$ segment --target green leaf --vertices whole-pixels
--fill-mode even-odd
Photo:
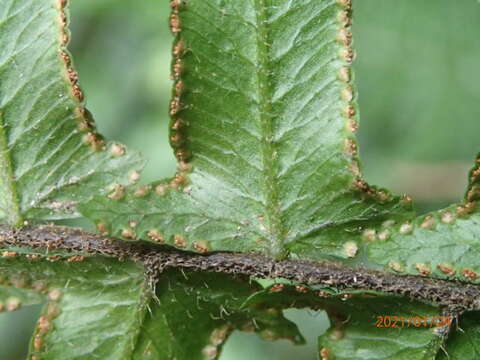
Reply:
[[[279,257],[288,256],[318,260],[342,260],[350,264],[390,270],[401,273],[480,282],[480,267],[477,263],[479,249],[477,199],[480,193],[478,162],[471,174],[469,191],[464,203],[419,217],[410,211],[410,199],[401,200],[366,184],[360,176],[353,129],[357,127],[356,96],[351,96],[350,41],[350,10],[335,0],[314,1],[308,0],[286,4],[281,1],[257,1],[238,4],[232,1],[174,1],[171,23],[175,36],[173,71],[175,83],[173,94],[171,142],[180,161],[179,172],[173,179],[131,189],[121,196],[97,197],[80,208],[85,215],[96,222],[101,230],[123,238],[155,241],[198,252],[225,250],[262,252]],[[235,76],[231,76],[227,69],[235,69]]]
[[[62,0],[0,0],[0,128],[0,208],[8,224],[21,225],[25,219],[43,220],[75,216],[77,207],[97,224],[99,230],[130,240],[149,240],[199,252],[223,250],[263,252],[277,257],[332,258],[372,267],[391,267],[394,271],[474,281],[479,277],[476,264],[479,167],[473,170],[465,204],[425,217],[413,218],[408,199],[402,199],[370,186],[361,178],[354,133],[359,123],[350,64],[352,59],[349,2],[332,0],[255,0],[248,2],[221,0],[172,0],[171,26],[176,37],[174,46],[171,142],[180,165],[175,178],[127,189],[120,184],[138,181],[139,157],[125,153],[122,145],[105,143],[93,130],[66,46],[69,40]],[[282,317],[280,308],[294,306],[326,307],[336,327],[320,339],[323,351],[334,354],[337,359],[434,359],[443,340],[434,329],[376,329],[371,322],[377,314],[410,317],[414,314],[437,315],[439,310],[385,296],[373,299],[357,292],[346,305],[338,305],[346,293],[333,294],[332,299],[317,300],[313,292],[297,303],[288,296],[221,275],[165,273],[153,298],[147,287],[143,266],[111,259],[44,254],[39,258],[25,249],[22,255],[7,251],[0,262],[0,269],[6,277],[2,284],[27,290],[1,290],[0,297],[10,304],[16,291],[16,302],[35,303],[48,299],[30,346],[31,357],[88,359],[94,357],[117,359],[145,358],[216,359],[230,331],[250,329],[269,339],[289,338],[298,343],[303,341],[294,325]],[[305,288],[299,284],[296,291],[303,294]],[[42,294],[33,296],[29,289]]]
[[[456,205],[449,208],[422,216],[405,223],[400,223],[388,229],[380,230],[390,232],[389,238],[384,242],[376,240],[365,245],[366,255],[371,262],[395,272],[408,274],[433,276],[437,278],[452,279],[478,283],[480,275],[480,266],[478,262],[478,258],[480,251],[480,241],[479,230],[480,217],[478,213],[464,217],[456,215]]]
[[[350,290],[346,289],[341,291],[322,287],[308,287],[300,285],[293,286],[286,283],[278,283],[251,296],[247,302],[248,306],[267,306],[272,303],[281,308],[291,307],[324,310],[328,313],[331,323],[331,328],[319,338],[319,355],[321,359],[348,360],[390,359],[403,360],[417,359],[425,360],[434,358],[444,341],[444,332],[439,331],[435,325],[451,324],[450,319],[439,317],[441,313],[438,308],[398,297],[370,291]],[[379,322],[378,316],[390,317]]]
[[[42,359],[90,359],[94,357],[105,359],[131,359],[150,297],[143,276],[143,268],[128,263],[116,264],[109,261],[95,261],[89,266],[83,263],[79,273],[65,282],[62,288],[57,289],[53,288],[49,292],[50,301],[45,307],[31,342],[30,351],[31,355],[40,355]]]
[[[271,307],[268,311],[261,308],[249,307],[245,305],[248,298],[260,288],[249,285],[243,281],[220,274],[213,274],[183,273],[170,271],[162,277],[156,291],[158,298],[152,305],[152,311],[146,314],[146,318],[135,354],[134,359],[154,359],[158,360],[177,359],[216,359],[220,354],[223,345],[232,331],[237,330],[257,332],[261,337],[267,340],[274,340],[280,338],[287,338],[296,343],[302,343],[303,339],[295,325],[283,317],[281,310]]]
[[[178,175],[171,179],[132,189],[124,196],[97,197],[80,208],[83,213],[113,235],[131,239],[165,241],[170,245],[202,252],[213,250],[260,251],[276,256],[285,256],[289,251],[296,252],[306,244],[310,251],[321,246],[331,246],[331,234],[345,233],[345,226],[357,227],[367,221],[379,221],[392,213],[403,214],[408,206],[386,192],[371,187],[360,178],[354,132],[357,127],[356,96],[351,83],[350,10],[335,0],[303,0],[294,2],[257,0],[250,1],[191,0],[172,2],[171,27],[176,36],[172,69],[175,81],[171,111],[172,118],[171,143],[180,162]]]
[[[66,28],[66,15],[61,7],[62,2],[55,0],[0,0],[0,113],[0,213],[10,225],[20,225],[24,219],[56,219],[77,216],[76,206],[97,194],[107,193],[106,186],[126,182],[131,171],[142,166],[142,161],[136,153],[124,154],[125,148],[118,144],[107,143],[95,132],[91,116],[84,106],[83,95],[77,81],[78,77],[72,66],[70,56],[66,50],[69,34]]]
[[[334,304],[328,311],[333,326],[323,335],[319,339],[319,353],[321,358],[332,358],[338,360],[388,360],[434,360],[438,351],[444,340],[437,328],[429,320],[436,319],[440,322],[444,320],[435,317],[440,315],[439,310],[422,304],[416,303],[393,297],[382,296],[374,298],[358,297],[342,304]]]
[[[197,273],[170,271],[161,276],[154,298],[148,288],[143,267],[130,262],[123,262],[113,259],[75,255],[65,256],[22,249],[8,249],[0,259],[0,271],[2,275],[0,291],[0,305],[5,297],[7,310],[15,310],[22,305],[46,302],[30,344],[30,355],[46,359],[90,359],[95,356],[104,359],[133,359],[137,358],[168,359],[212,359],[219,355],[224,342],[233,330],[256,331],[262,338],[270,340],[285,338],[299,344],[304,341],[295,324],[284,318],[281,309],[272,304],[267,307],[261,307],[248,303],[249,297],[261,290],[260,286],[243,279],[237,279],[221,274]]]
[[[368,264],[368,266],[404,274],[420,275],[446,279],[453,279],[476,283],[480,282],[480,266],[478,259],[480,252],[480,212],[477,204],[480,193],[480,162],[478,159],[470,174],[469,179],[470,183],[464,202],[438,211],[416,217],[405,218],[400,221],[389,220],[381,225],[372,224],[367,227],[343,236],[344,248],[351,246],[358,250],[357,257],[350,262],[357,264]]]
[[[30,344],[30,357],[39,356],[43,359],[90,359],[97,356],[103,359],[131,359],[150,298],[142,267],[130,262],[121,262],[113,259],[80,257],[72,258],[29,251],[19,252],[0,259],[0,271],[3,277],[2,284],[8,287],[10,295],[16,290],[12,287],[22,286],[21,291],[29,290],[37,292],[37,297],[19,298],[20,302],[36,303],[46,298],[47,302],[38,323]]]

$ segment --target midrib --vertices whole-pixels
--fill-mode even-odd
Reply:
[[[16,186],[14,178],[13,166],[8,145],[8,141],[2,113],[0,109],[0,195],[2,198],[1,202],[5,207],[3,210],[5,214],[5,218],[8,224],[14,226],[20,226],[23,221],[21,214],[19,201],[17,195]]]
[[[272,96],[269,78],[269,43],[268,28],[266,24],[268,19],[267,15],[266,0],[255,0],[256,19],[257,31],[257,53],[258,65],[256,74],[257,78],[259,101],[259,120],[261,125],[262,139],[262,153],[264,184],[264,190],[266,195],[265,214],[269,236],[270,248],[271,255],[278,257],[282,256],[284,251],[283,246],[284,239],[283,228],[281,217],[277,178],[277,164],[275,160],[275,148],[273,144],[274,134],[272,107]]]

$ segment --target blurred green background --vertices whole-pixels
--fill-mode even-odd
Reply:
[[[365,176],[371,183],[387,187],[398,193],[408,193],[414,197],[418,210],[422,212],[457,201],[463,196],[468,170],[480,148],[480,36],[480,6],[476,0],[354,0],[355,19],[354,26],[355,47],[358,55],[355,66],[362,122],[359,135]],[[168,28],[169,5],[167,0],[71,0],[72,42],[70,47],[80,74],[81,84],[87,95],[88,106],[95,116],[100,132],[143,152],[149,160],[143,178],[148,181],[172,175],[175,168],[175,161],[168,144],[167,133],[168,119],[167,110],[171,89],[169,77],[171,38]],[[308,346],[296,347],[285,342],[271,344],[260,340],[255,335],[235,333],[226,346],[222,360],[298,359],[316,359],[316,339],[329,325],[324,313],[293,310],[287,310],[287,316],[298,324],[308,341]],[[0,360],[24,359],[29,336],[39,310],[38,306],[23,309],[15,313],[0,315]]]

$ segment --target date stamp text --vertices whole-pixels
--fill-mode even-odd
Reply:
[[[384,315],[380,315],[376,317],[375,326],[379,328],[406,328],[413,327],[417,328],[422,327],[431,327],[429,328],[438,327],[451,326],[453,319],[451,316],[404,316]]]

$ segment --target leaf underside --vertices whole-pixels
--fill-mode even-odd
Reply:
[[[476,202],[480,194],[480,160],[470,174],[470,183],[464,203],[416,218],[408,198],[401,198],[367,184],[361,177],[354,133],[359,121],[351,68],[351,10],[346,0],[251,0],[173,0],[170,24],[175,35],[172,70],[174,80],[170,140],[179,161],[179,171],[173,178],[146,185],[123,186],[137,181],[142,159],[119,144],[107,143],[96,133],[66,47],[69,35],[63,0],[0,0],[0,215],[7,224],[17,226],[28,220],[60,219],[78,216],[78,211],[96,223],[100,231],[129,240],[151,241],[202,253],[212,251],[260,252],[280,258],[331,259],[398,272],[474,282],[478,281],[478,214]],[[300,344],[303,340],[295,325],[284,318],[281,309],[293,306],[326,309],[333,323],[330,331],[319,339],[319,355],[322,360],[331,353],[337,359],[441,359],[443,339],[434,328],[378,329],[373,324],[376,315],[439,315],[439,309],[379,294],[347,293],[297,287],[280,291],[222,275],[169,272],[162,275],[154,294],[149,290],[142,265],[80,254],[49,254],[9,248],[0,260],[0,309],[14,311],[23,305],[46,303],[30,345],[31,359],[216,359],[232,330],[254,331],[266,339],[286,338]],[[476,359],[477,314],[467,314],[462,320],[468,335],[456,331],[446,344],[451,359]]]
[[[2,287],[0,291],[0,302],[10,312],[26,305],[45,303],[30,345],[30,355],[46,359],[89,359],[97,357],[103,359],[216,359],[220,354],[222,346],[232,331],[236,330],[257,332],[261,337],[271,340],[285,337],[296,343],[302,343],[303,339],[294,324],[283,317],[281,309],[255,307],[247,305],[247,299],[261,289],[258,285],[219,274],[182,273],[173,271],[165,273],[158,283],[155,297],[150,294],[142,267],[134,263],[102,258],[87,258],[75,261],[67,261],[71,258],[24,251],[11,258],[0,260]],[[30,260],[26,260],[26,255],[30,255]]]
[[[128,189],[119,196],[98,196],[80,208],[83,214],[97,223],[100,229],[118,237],[160,242],[183,249],[201,252],[224,250],[261,252],[276,256],[319,260],[332,259],[395,272],[474,282],[480,279],[480,266],[475,260],[480,249],[478,245],[476,199],[479,195],[478,181],[480,172],[475,167],[470,176],[470,185],[464,203],[418,218],[414,215],[408,198],[402,199],[368,185],[360,176],[354,134],[358,119],[350,62],[350,13],[334,0],[285,2],[279,1],[238,2],[207,0],[190,0],[173,6],[171,22],[175,38],[172,70],[175,81],[171,111],[172,118],[171,141],[179,160],[179,171],[174,178]],[[226,69],[235,69],[234,76]]]
[[[367,221],[379,221],[391,213],[403,213],[408,206],[384,191],[368,187],[359,177],[353,132],[356,128],[355,99],[350,79],[349,45],[337,40],[340,31],[349,32],[348,19],[338,18],[345,10],[334,0],[306,0],[287,3],[283,1],[243,1],[192,0],[173,7],[172,30],[176,33],[172,69],[175,80],[173,100],[171,106],[172,123],[171,142],[180,161],[180,170],[175,178],[132,189],[119,198],[98,197],[80,208],[82,213],[109,230],[112,235],[153,241],[157,237],[148,234],[159,232],[167,244],[191,250],[211,250],[260,251],[276,256],[294,253],[305,243],[313,254],[316,248],[328,244],[347,228],[356,228]],[[135,223],[135,229],[128,228],[131,222]],[[227,69],[236,69],[234,75]]]
[[[65,48],[68,41],[65,15],[60,7],[61,2],[56,0],[43,1],[25,0],[0,0],[0,45],[2,49],[0,56],[0,176],[0,214],[10,225],[20,225],[24,219],[44,220],[78,216],[76,205],[86,201],[94,194],[106,193],[105,187],[118,182],[126,183],[130,171],[143,166],[139,154],[129,153],[115,158],[111,149],[124,149],[121,145],[106,143],[95,133],[91,117],[84,106],[83,95],[78,85],[78,77],[72,66],[70,56]]]
[[[245,302],[255,291],[259,291],[259,287],[249,286],[242,281],[218,274],[183,273],[171,271],[163,276],[156,290],[157,297],[155,306],[147,315],[135,354],[134,359],[213,359],[219,357],[223,345],[232,331],[237,330],[255,332],[264,339],[272,340],[282,338],[287,339],[298,344],[304,342],[295,324],[284,318],[280,309],[270,308],[268,312],[261,308],[257,309],[245,306]]]

